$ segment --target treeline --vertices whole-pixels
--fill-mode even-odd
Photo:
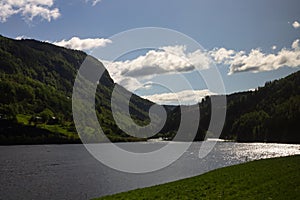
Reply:
[[[227,111],[225,124],[221,136],[224,139],[231,139],[243,142],[270,142],[293,143],[300,143],[300,75],[300,71],[295,73],[288,76],[288,77],[266,83],[264,87],[260,87],[254,91],[244,92],[232,94],[227,96]],[[209,99],[215,97],[208,97],[200,105],[200,106],[208,102],[209,104]],[[204,114],[203,118],[207,118],[208,116]]]

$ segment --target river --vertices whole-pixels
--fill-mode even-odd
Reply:
[[[199,148],[202,142],[194,142],[188,150],[176,161],[169,166],[158,171],[142,174],[133,174],[117,171],[102,164],[89,154],[83,145],[34,145],[12,146],[0,146],[0,199],[74,199],[89,199],[101,196],[172,181],[201,174],[217,168],[236,164],[258,159],[300,154],[300,145],[282,144],[248,143],[218,142],[214,148],[204,159],[198,158]],[[135,145],[131,143],[123,143],[123,147]]]

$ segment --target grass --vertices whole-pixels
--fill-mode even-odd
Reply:
[[[75,137],[73,138],[77,139],[79,138],[77,134],[73,132],[68,131],[66,128],[60,125],[54,125],[40,124],[42,125],[38,125],[37,127],[45,129],[50,131],[54,133],[59,133],[64,135],[68,137]]]
[[[164,184],[117,194],[100,198],[99,199],[161,199],[294,199],[300,199],[300,155],[294,156],[254,161],[238,165],[222,168],[198,176]]]
[[[71,126],[70,122],[66,122],[63,124],[46,124],[44,123],[36,124],[36,127],[42,129],[49,131],[54,134],[59,134],[59,137],[63,137],[66,139],[62,141],[64,142],[68,142],[68,140],[72,143],[76,142],[80,142],[80,139],[78,134],[74,130],[74,132],[69,130]],[[127,137],[121,136],[111,133],[112,134],[107,134],[107,136],[111,142],[134,142],[145,141],[147,140],[143,138]],[[31,116],[29,115],[19,114],[16,116],[19,124],[20,124],[28,126],[33,126],[29,123]],[[84,127],[86,128],[85,132],[90,132],[91,136],[93,133],[94,131],[95,130],[89,127]],[[57,140],[55,140],[55,142],[60,142]]]
[[[47,130],[53,133],[58,133],[63,135],[67,137],[67,138],[78,139],[80,138],[76,132],[72,132],[68,130],[68,126],[64,126],[60,124],[48,125],[50,124],[37,124],[36,127]],[[25,125],[29,125],[29,123],[31,116],[29,115],[19,114],[16,116],[17,118],[18,123]]]
[[[18,114],[16,117],[19,124],[20,123],[26,125],[30,124],[29,123],[29,119],[30,121],[31,116],[22,114]]]

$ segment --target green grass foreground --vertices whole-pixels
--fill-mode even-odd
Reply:
[[[247,163],[237,165],[223,168],[211,171],[202,175],[173,182],[141,189],[139,189],[100,198],[98,199],[300,199],[300,155],[296,156],[293,156],[254,161]]]

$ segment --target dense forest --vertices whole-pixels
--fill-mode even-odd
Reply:
[[[300,143],[300,70],[282,79],[266,82],[264,86],[258,88],[254,91],[240,92],[228,95],[226,95],[227,103],[225,123],[220,137],[221,139],[238,141],[239,142],[268,142],[291,143]],[[211,99],[221,97],[217,95],[218,96],[208,96],[201,101],[198,105],[187,106],[190,112],[197,106],[200,111],[200,119],[198,133],[196,136],[195,140],[203,140],[206,135],[209,137],[218,137],[217,133],[207,132],[211,117]],[[180,122],[180,106],[164,106],[169,110],[168,114],[169,118],[162,132],[175,133]]]
[[[72,93],[74,81],[79,68],[87,56],[84,52],[64,48],[43,42],[32,40],[14,40],[0,36],[0,89],[1,93],[0,104],[0,144],[18,144],[53,143],[79,143],[80,141],[73,122],[72,111]],[[96,95],[96,104],[97,116],[104,132],[111,141],[136,141],[141,139],[128,136],[123,131],[119,129],[115,123],[112,115],[110,102],[112,89],[116,86],[106,70],[99,82]],[[131,98],[130,109],[132,118],[138,123],[145,124],[149,123],[148,110],[153,103],[134,95]],[[119,86],[124,93],[129,92]],[[99,61],[99,67],[104,67]],[[92,136],[94,130],[89,130]]]
[[[226,119],[220,138],[228,140],[232,140],[240,142],[269,142],[292,143],[300,143],[300,70],[282,79],[266,82],[264,86],[258,88],[254,91],[241,92],[228,95],[226,95],[227,101]],[[218,98],[218,96],[205,97],[198,105],[200,107],[201,117],[199,127],[202,133],[206,133],[210,121],[211,101],[212,98]],[[173,117],[178,120],[179,116],[178,112],[174,108]],[[215,133],[208,133],[213,137]]]
[[[53,143],[79,143],[80,139],[76,131],[72,114],[72,93],[74,81],[80,66],[87,56],[85,52],[58,47],[48,43],[31,40],[14,40],[0,36],[0,89],[1,93],[0,102],[0,144],[30,144]],[[220,138],[248,142],[260,141],[265,142],[275,142],[300,143],[299,126],[300,116],[300,71],[285,78],[267,83],[255,91],[243,92],[227,95],[227,108],[226,121]],[[113,88],[118,87],[123,94],[130,93],[122,87],[114,83],[106,70],[99,82],[96,95],[96,113],[100,124],[107,137],[113,142],[124,141],[137,141],[146,139],[133,137],[124,133],[116,124],[112,115],[110,102]],[[210,120],[210,100],[218,96],[211,96],[204,99],[199,104],[191,106],[164,106],[167,112],[167,122],[161,131],[154,136],[171,139],[175,136],[179,126],[182,112],[193,112],[195,107],[199,107],[201,116],[198,130],[195,140],[204,140]],[[144,125],[148,124],[150,120],[148,113],[149,109],[154,103],[132,94],[129,108],[131,116],[137,124]],[[85,127],[91,135],[96,131]],[[119,102],[125,101],[121,95]],[[105,68],[99,61],[98,66]],[[124,116],[124,122],[126,126],[127,120]]]
[[[264,87],[260,87],[254,91],[233,94],[227,96],[227,111],[226,122],[221,137],[224,138],[235,139],[242,142],[252,142],[256,141],[271,142],[296,143],[300,143],[300,82],[300,71],[299,71],[279,80],[272,81],[265,83]]]

